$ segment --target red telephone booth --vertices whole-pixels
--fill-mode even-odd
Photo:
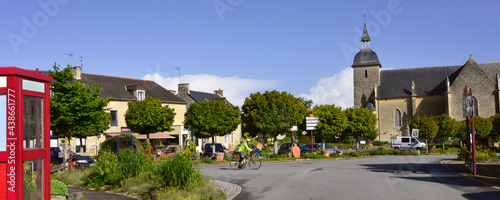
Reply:
[[[50,84],[52,77],[36,72],[13,67],[0,67],[0,199],[50,199]]]

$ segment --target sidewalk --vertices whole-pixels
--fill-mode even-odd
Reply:
[[[483,182],[488,184],[492,186],[496,186],[497,189],[500,189],[500,161],[497,161],[489,163],[477,163],[477,175],[475,176],[471,175],[471,174],[468,169],[464,164],[464,161],[452,160],[445,160],[440,163],[454,170],[463,175]]]

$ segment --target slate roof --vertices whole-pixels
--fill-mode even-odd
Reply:
[[[99,97],[114,97],[114,100],[137,100],[137,98],[126,89],[134,89],[145,90],[146,97],[160,98],[163,103],[167,103],[186,104],[186,102],[161,86],[154,81],[138,79],[125,78],[91,74],[86,73],[82,73],[81,76],[83,83],[91,85],[102,85],[103,89]]]
[[[226,100],[226,98],[224,97],[222,97],[214,93],[209,93],[196,91],[190,90],[189,96],[195,101],[198,102],[208,100],[206,101],[213,100]]]
[[[379,65],[380,67],[380,63],[377,54],[369,47],[364,47],[355,55],[352,67],[358,66],[375,65]]]
[[[402,97],[412,95],[412,81],[415,83],[415,92],[417,96],[436,95],[440,95],[446,92],[446,80],[448,76],[451,85],[458,75],[464,65],[455,65],[453,66],[446,66],[426,67],[418,68],[396,69],[388,69],[380,71],[380,85],[377,92],[379,98]],[[492,80],[496,80],[496,73],[500,74],[500,62],[493,63],[482,63],[478,65],[486,71]]]

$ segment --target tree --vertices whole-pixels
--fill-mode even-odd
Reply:
[[[279,92],[274,90],[272,91],[267,91],[263,94],[259,92],[250,94],[250,97],[247,97],[242,107],[243,113],[242,119],[247,127],[246,129],[251,136],[257,136],[260,132],[265,138],[269,137],[274,139],[274,151],[277,152],[277,143],[276,139],[278,135],[286,133],[293,125],[296,125],[301,123],[305,117],[307,110],[303,103],[303,99],[294,97],[293,95],[286,92]]]
[[[169,107],[168,105],[162,106],[161,98],[154,98],[150,97],[142,101],[128,101],[128,108],[125,114],[125,119],[127,126],[132,132],[136,132],[147,136],[147,141],[149,141],[149,133],[166,132],[173,131],[172,125],[173,125],[175,114],[174,109]]]
[[[229,103],[225,101],[217,100],[206,101],[196,102],[190,105],[185,115],[184,124],[185,128],[190,128],[197,138],[207,138],[211,137],[214,144],[215,141],[215,136],[222,136],[228,134],[236,129],[241,122],[241,116],[240,111],[238,106],[234,106]],[[215,155],[215,143],[212,148],[212,155]]]
[[[422,138],[427,139],[431,139],[431,143],[433,143],[434,137],[435,137],[437,133],[439,128],[437,123],[434,119],[433,117],[428,117],[424,115],[423,115],[411,120],[409,120],[409,124],[411,128],[414,128],[419,129],[419,137]]]
[[[492,136],[495,142],[496,141],[500,141],[500,114],[496,114],[491,117],[490,118],[493,128],[490,134],[490,136]]]
[[[320,135],[322,139],[323,149],[325,149],[325,137],[330,137],[336,134],[344,131],[348,124],[348,119],[345,113],[343,112],[341,107],[338,107],[332,104],[333,105],[318,105],[314,106],[313,111],[314,116],[318,117],[321,121],[317,125],[316,135]]]
[[[436,121],[438,125],[438,135],[442,137],[442,143],[443,151],[445,148],[444,144],[446,140],[451,137],[455,137],[455,136],[458,132],[459,125],[457,121],[448,115],[443,114],[436,117]]]
[[[109,124],[111,119],[105,108],[108,104],[111,98],[98,98],[102,88],[101,86],[84,85],[81,81],[75,81],[73,75],[69,66],[61,70],[55,62],[53,70],[49,70],[49,75],[53,77],[53,81],[51,84],[51,90],[52,94],[51,99],[51,128],[53,135],[66,138],[70,141],[71,137],[84,138],[88,136],[95,136],[100,134],[109,128]]]
[[[375,129],[375,124],[376,126],[377,120],[376,115],[370,110],[366,108],[349,108],[345,110],[348,121],[348,125],[345,132],[347,132],[346,136],[363,137],[368,138],[372,140],[378,136],[378,134]]]
[[[478,137],[488,137],[490,133],[493,128],[493,125],[489,118],[485,118],[478,116],[474,116],[474,123],[476,131],[477,131],[476,134]]]

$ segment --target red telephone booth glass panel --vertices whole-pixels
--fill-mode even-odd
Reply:
[[[42,106],[43,98],[39,97],[27,96],[23,96],[23,106],[24,110],[23,115],[24,123],[24,127],[23,131],[24,135],[24,149],[39,149],[43,148],[43,108]]]
[[[24,199],[34,200],[37,199],[43,199],[43,163],[43,159],[36,159],[32,160],[28,160],[23,162],[24,168]]]

